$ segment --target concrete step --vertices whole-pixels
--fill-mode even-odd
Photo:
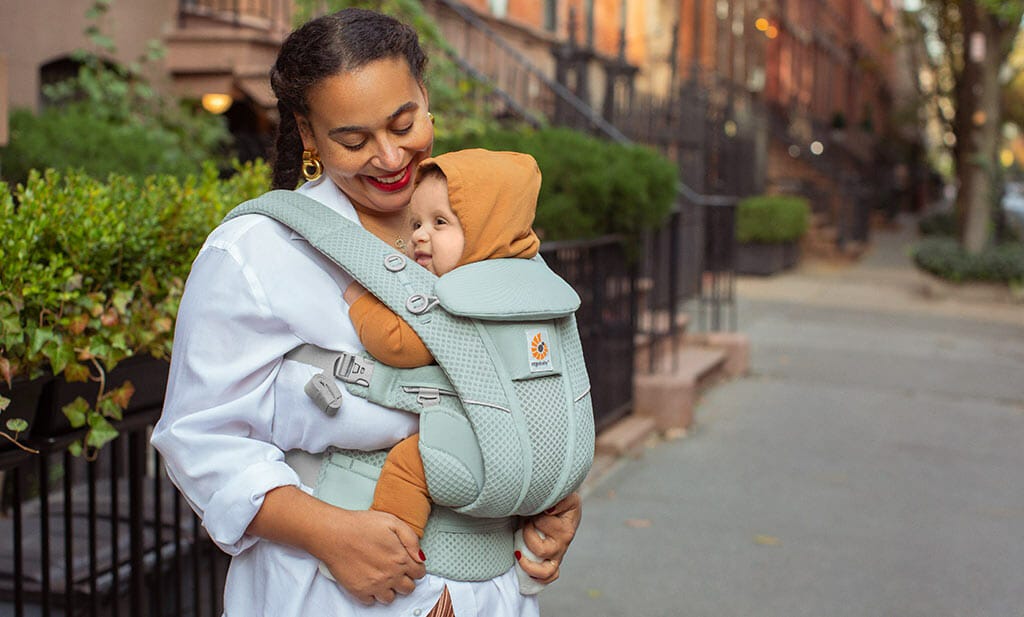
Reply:
[[[688,429],[693,424],[696,404],[700,394],[713,384],[726,376],[725,369],[728,357],[727,351],[721,348],[692,345],[686,345],[677,351],[665,371],[652,373],[638,372],[634,378],[634,415],[654,419],[657,430]]]
[[[616,458],[638,450],[654,432],[656,427],[655,419],[648,417],[644,417],[633,414],[622,419],[600,432],[597,438],[595,446],[595,455],[597,459],[604,457]]]

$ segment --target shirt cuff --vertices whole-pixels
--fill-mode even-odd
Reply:
[[[224,551],[230,555],[237,555],[257,542],[258,538],[245,532],[262,505],[267,492],[282,486],[300,486],[300,481],[296,472],[282,461],[267,461],[251,466],[234,479],[233,483],[216,492],[211,498],[203,518],[203,524],[213,541]]]

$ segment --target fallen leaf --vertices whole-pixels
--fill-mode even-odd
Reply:
[[[766,546],[776,546],[782,542],[776,537],[768,535],[756,535],[754,539],[755,543],[759,545]]]
[[[602,592],[600,590],[591,588],[587,590],[587,596],[590,598],[594,598],[594,599],[598,598],[602,596]]]
[[[649,519],[626,519],[625,523],[627,527],[636,528],[650,528],[652,525],[652,521]]]

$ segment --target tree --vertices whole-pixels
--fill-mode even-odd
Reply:
[[[1024,0],[928,0],[926,7],[932,16],[935,38],[943,48],[947,69],[951,77],[951,90],[949,94],[955,109],[951,130],[956,137],[953,155],[959,187],[956,203],[961,244],[968,253],[978,254],[990,241],[993,204],[997,195],[1000,137],[1004,114],[1001,75],[1024,16]]]

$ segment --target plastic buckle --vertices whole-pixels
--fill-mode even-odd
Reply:
[[[340,408],[342,403],[342,393],[334,379],[329,377],[324,373],[320,373],[315,375],[305,384],[304,389],[305,393],[315,402],[320,409],[330,416],[335,415]]]
[[[334,373],[337,378],[344,382],[369,387],[369,382],[373,373],[374,361],[368,358],[348,353],[341,353],[335,362],[334,369]]]
[[[391,253],[384,257],[384,268],[391,272],[398,272],[404,269],[406,265],[406,257],[398,253]]]
[[[406,309],[411,313],[415,315],[420,315],[427,312],[435,306],[439,304],[439,300],[436,297],[428,296],[418,293],[409,296],[406,302]]]

